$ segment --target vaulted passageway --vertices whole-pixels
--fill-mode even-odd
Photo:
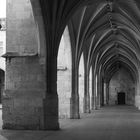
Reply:
[[[111,105],[116,105],[121,99],[118,94],[124,92],[123,101],[125,104],[134,106],[140,109],[140,25],[139,23],[140,19],[139,12],[140,14],[139,0],[133,0],[126,1],[114,0],[60,0],[58,3],[58,0],[25,0],[15,1],[9,0],[7,4],[7,43],[5,55],[2,56],[6,58],[6,79],[3,100],[3,104],[5,107],[3,109],[3,128],[8,129],[20,129],[43,130],[59,130],[59,118],[63,118],[80,119],[82,113],[90,114],[90,113],[100,109],[102,106]]]

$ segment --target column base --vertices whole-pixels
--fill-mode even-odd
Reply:
[[[73,96],[70,100],[70,119],[80,119],[79,108],[79,97],[74,98]]]
[[[86,113],[91,113],[91,110],[87,109],[83,112]]]
[[[91,110],[95,110],[95,104],[94,97],[92,97],[92,103]]]
[[[92,110],[96,110],[96,109],[95,105],[93,108],[92,106]]]
[[[90,99],[91,98],[87,97],[86,98],[85,97],[83,101],[84,103],[84,113],[91,113],[90,106]]]
[[[96,110],[98,110],[102,107],[99,105],[98,105],[96,106]]]
[[[60,129],[58,119],[59,121],[58,116],[58,96],[57,94],[55,95],[48,95],[47,94],[46,99],[42,100],[44,101],[44,130],[58,130]]]

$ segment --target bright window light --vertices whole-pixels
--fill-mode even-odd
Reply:
[[[0,0],[0,18],[5,18],[6,16],[6,0]]]

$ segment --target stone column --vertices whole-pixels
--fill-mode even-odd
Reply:
[[[137,81],[136,87],[136,91],[135,95],[136,93],[135,98],[135,105],[140,111],[140,83],[138,79]]]
[[[100,87],[101,89],[100,84],[100,80],[98,75],[97,78],[97,102],[96,106],[98,106],[95,108],[99,109],[100,107],[100,103],[101,99],[99,98],[101,98],[100,91]]]
[[[91,106],[92,110],[95,110],[95,82],[94,69],[92,67],[92,98],[91,96],[92,104],[92,108]]]
[[[41,56],[44,58],[38,50],[40,50],[39,46],[44,46],[39,44],[38,32],[35,20],[34,20],[32,8],[30,2],[24,0],[16,1],[9,0],[7,3],[7,30],[6,32],[7,36],[6,41],[7,39],[6,52],[5,56],[6,58],[6,75],[5,86],[2,103],[3,105],[3,129],[28,129],[35,130],[44,129],[44,120],[43,103],[43,99],[45,95],[46,90],[45,71],[45,61],[42,62]]]
[[[84,77],[85,83],[84,81],[85,86],[84,93],[84,113],[90,113],[91,112],[90,109],[90,100],[89,87],[89,74],[88,70],[85,70],[84,76],[85,78]]]
[[[104,81],[104,105],[108,104],[107,103],[107,85]]]
[[[97,92],[97,76],[95,76],[94,85],[95,89],[94,87],[94,109],[97,109],[97,100],[98,99],[97,95],[98,97]]]
[[[70,118],[73,119],[79,119],[80,118],[79,109],[79,100],[78,85],[78,79],[79,81],[78,77],[79,79],[78,75],[79,77],[78,72],[78,67],[75,66],[73,62],[72,69],[72,93],[70,101]]]
[[[100,101],[101,106],[104,106],[104,83],[102,77],[100,80],[100,97],[101,95],[100,99],[101,103]]]
[[[46,82],[47,90],[46,95],[44,101],[44,129],[47,130],[55,130],[59,129],[58,116],[58,102],[57,85],[57,57],[49,57],[51,58],[47,58],[46,69]]]
[[[106,83],[106,103],[108,106],[109,102],[109,83]]]

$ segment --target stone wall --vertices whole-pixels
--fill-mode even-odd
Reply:
[[[129,72],[122,68],[112,77],[112,78],[110,82],[109,89],[109,103],[110,105],[114,105],[117,104],[117,93],[120,92],[124,92],[126,94],[126,98],[125,101],[127,105],[134,105],[135,99],[135,85]]]
[[[6,58],[7,56],[6,65],[6,80],[5,91],[3,97],[3,128],[12,129],[44,129],[43,123],[44,119],[43,103],[43,99],[45,96],[46,89],[45,88],[45,62],[41,61],[40,54],[39,53],[37,32],[36,24],[33,15],[31,4],[29,0],[7,0],[7,33]]]

